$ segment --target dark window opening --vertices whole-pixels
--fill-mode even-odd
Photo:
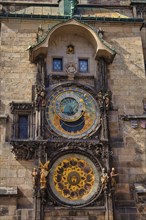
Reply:
[[[53,58],[53,71],[62,71],[63,69],[63,65],[62,58]]]
[[[18,138],[23,139],[27,139],[28,137],[28,115],[19,115],[18,120]]]

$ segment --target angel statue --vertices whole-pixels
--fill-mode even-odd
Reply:
[[[45,189],[46,187],[46,182],[47,184],[46,177],[48,176],[49,170],[49,166],[48,168],[50,161],[48,161],[44,164],[43,165],[40,161],[40,171],[41,169],[40,174],[40,187],[41,189]]]

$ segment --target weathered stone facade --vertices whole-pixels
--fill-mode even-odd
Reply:
[[[28,1],[21,1],[22,3],[27,2],[27,6],[22,4],[18,5],[19,1],[15,1],[16,5],[11,5],[8,1],[3,1],[1,8],[1,34],[0,38],[1,42],[1,72],[0,103],[1,107],[0,112],[0,206],[0,220],[27,220],[31,219],[40,220],[66,220],[70,219],[75,220],[82,220],[113,219],[122,220],[123,218],[141,220],[146,218],[146,208],[145,204],[146,200],[146,145],[146,81],[145,62],[146,58],[145,47],[145,26],[143,18],[134,17],[132,1],[111,1],[110,6],[108,1],[79,1],[76,12],[80,16],[64,18],[59,12],[59,7],[57,1],[33,1],[30,7]],[[103,168],[106,167],[108,173],[114,166],[118,174],[117,183],[114,189],[110,188],[108,196],[104,198],[99,197],[96,203],[82,207],[67,207],[54,202],[55,199],[49,200],[49,205],[44,206],[42,212],[39,199],[41,195],[34,196],[33,187],[32,171],[34,167],[39,168],[40,159],[44,164],[44,158],[54,161],[51,157],[53,149],[58,152],[58,148],[62,148],[66,153],[66,147],[76,153],[79,153],[73,144],[77,144],[82,153],[84,147],[88,152],[88,143],[92,144],[92,138],[96,143],[105,145],[107,155],[100,161]],[[100,59],[104,57],[107,62],[106,77],[108,86],[104,85],[107,91],[111,91],[111,103],[109,108],[104,111],[108,113],[102,119],[105,117],[109,133],[106,135],[104,130],[98,133],[99,139],[99,143],[95,135],[86,140],[82,138],[76,141],[69,139],[69,141],[64,141],[62,146],[58,138],[54,149],[53,146],[56,138],[44,128],[46,122],[39,122],[40,112],[35,105],[35,95],[34,88],[37,84],[39,68],[37,58],[40,54],[44,56],[43,61],[46,65],[45,70],[41,66],[44,72],[45,88],[48,93],[50,87],[60,86],[60,83],[87,86],[90,94],[91,88],[98,93],[103,82],[100,78]],[[19,114],[28,114],[30,127],[30,138],[23,143],[14,136],[14,129],[17,134],[17,118]],[[79,73],[78,58],[89,58],[89,68],[87,73]],[[52,71],[52,62],[54,57],[63,58],[63,70],[59,72]],[[77,73],[73,78],[66,74],[66,66],[70,63],[74,63]],[[73,54],[67,54],[67,45],[73,44],[75,50]],[[98,45],[96,49],[94,34],[92,32],[96,31]],[[40,27],[43,33],[38,41],[38,33]],[[99,46],[104,50],[102,55],[98,52]],[[33,3],[43,4],[42,6],[33,6]],[[136,184],[140,184],[139,187],[143,187],[141,192]],[[56,4],[54,11],[51,4]],[[22,104],[18,108],[15,103]],[[99,37],[100,29],[103,35]],[[43,6],[45,3],[51,5],[47,6]],[[108,199],[108,203],[105,202],[105,198]],[[15,11],[16,6],[20,9]],[[146,8],[146,1],[143,3]],[[14,111],[10,108],[14,106]],[[84,7],[84,5],[93,7]],[[38,203],[36,206],[36,197]],[[17,149],[20,145],[22,148]],[[10,13],[6,13],[7,9]],[[50,12],[47,18],[48,11]]]

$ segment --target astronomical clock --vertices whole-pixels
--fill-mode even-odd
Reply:
[[[52,144],[52,161],[49,175],[47,179],[48,183],[48,193],[59,205],[80,207],[85,206],[97,200],[101,193],[102,189],[100,177],[101,175],[102,166],[100,162],[102,152],[101,151],[101,145],[99,142],[99,138],[101,127],[101,111],[97,97],[92,89],[84,86],[69,83],[49,90],[46,99],[46,107],[45,111],[46,125],[47,129],[46,134],[53,135],[53,141],[58,141],[54,145]]]
[[[100,30],[96,31],[84,24],[73,19],[67,21],[54,26],[45,36],[42,41],[30,48],[30,60],[36,64],[36,80],[32,86],[32,103],[11,103],[11,110],[15,120],[19,126],[14,126],[14,136],[16,140],[12,142],[13,147],[12,151],[15,155],[16,159],[25,160],[30,160],[34,159],[37,166],[32,172],[33,180],[35,216],[40,212],[40,220],[44,219],[44,212],[51,207],[79,208],[80,207],[97,207],[103,214],[103,207],[109,207],[110,204],[106,204],[110,199],[106,197],[110,185],[108,180],[109,176],[107,173],[110,168],[109,163],[108,109],[110,105],[110,93],[108,90],[107,68],[109,63],[113,60],[115,53],[112,49],[100,40],[98,35]],[[86,54],[80,49],[85,47]],[[78,38],[73,42],[73,36]],[[80,41],[80,47],[77,45]]]

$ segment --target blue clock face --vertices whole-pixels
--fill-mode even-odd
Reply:
[[[72,91],[68,91],[68,94],[67,92],[63,92],[56,97],[55,106],[55,111],[58,116],[64,121],[68,122],[72,122],[78,120],[82,116],[84,109],[84,105],[83,101],[80,96],[76,94],[76,93]]]
[[[100,126],[100,117],[99,108],[98,104],[91,94],[86,91],[74,86],[68,87],[70,86],[66,87],[60,88],[49,94],[47,102],[46,113],[46,117],[48,124],[48,129],[50,129],[54,131],[57,135],[67,138],[72,138],[76,139],[81,138],[85,138],[90,136],[97,131],[97,130]]]
[[[65,114],[66,115],[70,116],[74,115],[78,112],[79,106],[78,101],[77,103],[76,99],[69,97],[67,98],[65,98],[61,101],[60,106],[61,112]]]

